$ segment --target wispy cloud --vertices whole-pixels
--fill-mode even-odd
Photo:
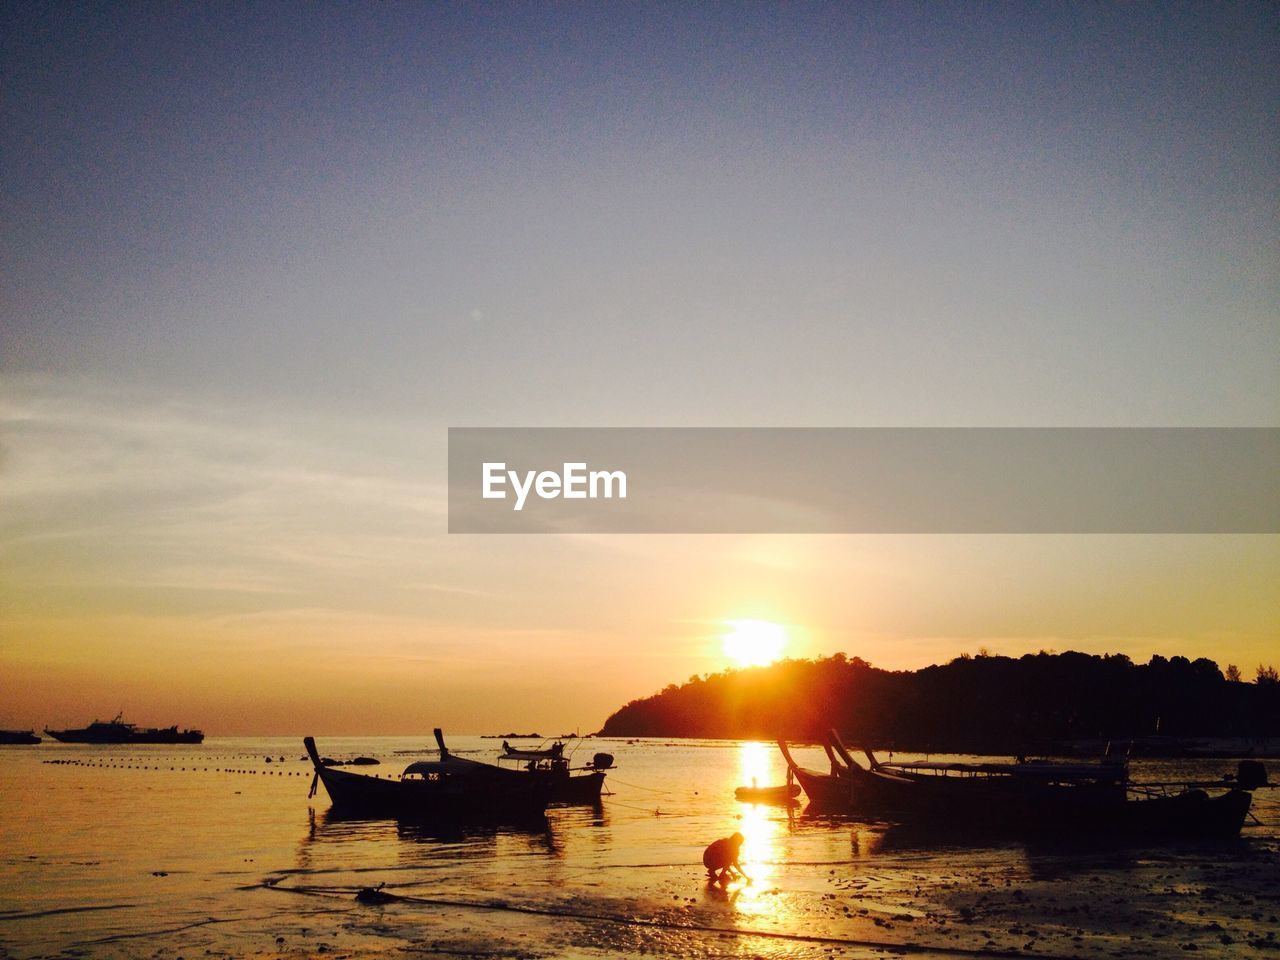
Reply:
[[[378,580],[389,588],[422,580],[404,560],[421,556],[444,527],[445,492],[432,478],[421,437],[386,429],[374,438],[340,423],[318,423],[261,410],[198,407],[140,393],[43,378],[8,378],[0,390],[4,454],[0,470],[0,552],[5,558],[8,580],[33,585],[121,585],[167,589],[294,594],[312,589],[327,591],[333,579]]]

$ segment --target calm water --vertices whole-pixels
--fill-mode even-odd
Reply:
[[[1280,933],[1280,796],[1261,790],[1253,807],[1263,826],[1248,826],[1240,842],[1162,848],[1062,850],[1005,844],[956,846],[904,836],[885,825],[832,820],[734,802],[735,785],[783,783],[786,767],[773,745],[716,741],[585,741],[578,757],[606,749],[618,758],[602,808],[554,809],[539,827],[444,833],[382,821],[341,821],[330,816],[324,790],[308,801],[311,773],[298,739],[211,739],[199,747],[97,747],[50,744],[0,750],[0,956],[365,956],[411,948],[433,955],[566,956],[876,956],[889,944],[924,956],[999,952],[1048,956],[1184,956],[1189,948],[1214,957],[1275,946]],[[737,830],[747,836],[742,858],[753,882],[708,889],[699,860],[706,842]],[[385,776],[425,753],[426,739],[322,739],[326,756],[379,756]],[[1182,766],[1150,762],[1134,768],[1138,776],[1216,776],[1234,764],[1207,760]],[[490,759],[498,741],[456,737],[449,743],[458,753]],[[405,899],[384,905],[358,904],[355,891],[380,884]],[[800,762],[826,767],[820,749],[799,749]]]

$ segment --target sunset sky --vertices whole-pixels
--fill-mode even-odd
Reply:
[[[457,426],[1280,426],[1280,8],[1274,4],[283,4],[8,4],[0,8],[0,245],[0,727],[77,724],[121,710],[139,722],[198,724],[212,734],[596,729],[624,701],[728,664],[719,639],[740,619],[785,624],[789,656],[847,652],[888,668],[917,667],[983,647],[1007,655],[1047,649],[1204,656],[1245,668],[1280,659],[1280,540],[1275,536],[471,536],[446,534],[446,428]]]

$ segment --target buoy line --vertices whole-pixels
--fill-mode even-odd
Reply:
[[[163,772],[220,773],[242,775],[255,775],[285,777],[304,777],[312,774],[313,770],[297,771],[262,769],[234,768],[187,766],[114,763],[100,760],[82,760],[60,759],[41,761],[45,764],[54,765],[75,766],[87,769],[113,769]]]

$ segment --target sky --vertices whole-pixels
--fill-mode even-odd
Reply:
[[[478,732],[530,727],[594,730],[625,701],[726,664],[719,639],[732,619],[785,623],[792,656],[848,652],[890,669],[913,668],[983,648],[1013,655],[1043,649],[1205,656],[1244,667],[1280,658],[1280,550],[1275,536],[465,536],[446,533],[446,431],[449,426],[1275,426],[1280,424],[1280,10],[1273,4],[67,4],[0,7],[0,726],[76,724],[121,710],[141,722],[199,724],[212,734]]]

